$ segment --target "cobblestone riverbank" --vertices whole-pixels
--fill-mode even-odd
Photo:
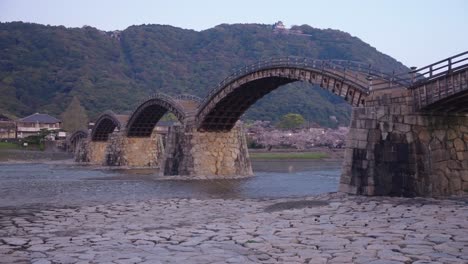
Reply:
[[[347,196],[340,194],[326,194],[317,196],[302,198],[224,200],[220,199],[162,199],[143,202],[121,203],[65,208],[0,208],[0,263],[7,263],[254,263],[433,263],[468,263],[468,199],[445,200]]]

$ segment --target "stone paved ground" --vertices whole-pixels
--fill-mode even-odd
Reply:
[[[113,204],[41,210],[37,209],[11,209],[4,208],[0,210],[0,263],[208,263],[389,263],[468,263],[468,199],[451,200],[411,199],[381,197],[375,198],[346,196],[339,194],[329,194],[301,199],[223,200],[167,199],[127,204]]]

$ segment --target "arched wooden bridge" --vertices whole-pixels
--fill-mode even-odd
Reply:
[[[252,174],[242,130],[236,128],[237,121],[256,101],[272,91],[286,84],[299,81],[310,83],[341,97],[354,107],[343,170],[340,191],[359,194],[386,194],[407,195],[412,193],[437,195],[458,193],[468,186],[460,176],[468,172],[468,116],[468,51],[419,69],[414,69],[401,73],[380,71],[368,64],[337,60],[318,60],[293,57],[275,58],[250,65],[236,71],[214,87],[204,99],[185,94],[173,97],[159,93],[152,96],[139,105],[130,116],[117,115],[110,111],[104,112],[98,119],[90,137],[90,141],[108,141],[110,133],[117,131],[128,140],[115,140],[121,144],[139,144],[146,147],[156,125],[167,112],[174,113],[183,128],[174,128],[168,136],[168,146],[164,153],[164,160],[160,163],[164,173],[190,175],[213,175]],[[127,151],[127,156],[135,157],[135,150]]]
[[[219,83],[204,99],[189,95],[182,95],[174,97],[160,93],[156,94],[140,104],[130,116],[125,124],[128,137],[148,137],[156,124],[166,112],[172,112],[180,122],[184,123],[193,118],[194,125],[201,131],[229,131],[248,108],[265,95],[283,85],[298,81],[302,81],[317,85],[333,94],[340,96],[351,105],[356,107],[365,106],[367,98],[376,91],[404,88],[412,91],[414,98],[414,107],[423,111],[464,112],[468,111],[467,101],[467,52],[465,52],[434,64],[415,70],[398,74],[380,71],[367,64],[338,60],[315,60],[306,58],[290,57],[276,58],[259,62],[239,69]],[[116,127],[120,129],[121,123],[114,113],[109,112],[103,113],[96,123],[96,128],[92,135],[92,140],[107,140],[106,134],[113,132]],[[127,120],[121,116],[121,120]]]

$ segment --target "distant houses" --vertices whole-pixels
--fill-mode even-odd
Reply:
[[[0,139],[5,139],[16,138],[16,125],[15,121],[4,115],[0,114]]]
[[[61,129],[61,121],[56,118],[46,114],[35,113],[35,114],[17,120],[17,138],[24,138],[32,135],[36,135],[43,129],[50,131],[55,131]]]
[[[58,132],[61,130],[62,122],[58,119],[52,116],[45,114],[36,113],[31,115],[17,120],[13,120],[4,115],[0,115],[0,139],[21,139],[30,136],[39,134],[41,130],[54,131],[57,137],[65,137],[65,132]]]
[[[178,122],[174,121],[162,121],[162,120],[158,122],[154,128],[153,132],[160,134],[165,135],[168,133],[169,129],[169,127],[173,126]]]

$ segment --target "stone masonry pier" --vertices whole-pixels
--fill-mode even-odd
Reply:
[[[175,126],[170,128],[168,135],[165,154],[162,163],[164,167],[162,171],[164,175],[215,176],[249,176],[253,175],[248,153],[247,145],[242,125],[238,123],[233,129],[227,132],[205,132],[197,131],[194,127],[186,126]]]
[[[87,140],[79,145],[75,158],[79,162],[88,162],[91,164],[109,166],[144,167],[160,167],[160,161],[164,151],[163,140],[162,135],[154,133],[149,137],[126,137],[123,132],[117,132],[109,135],[108,141],[95,141]]]
[[[105,165],[110,166],[146,167],[159,167],[160,163],[160,160],[164,150],[162,135],[154,133],[149,137],[127,137],[123,132],[111,134],[106,150],[106,158]]]
[[[348,137],[342,176],[340,182],[340,191],[356,194],[373,195],[425,196],[460,195],[468,191],[468,117],[464,115],[423,112],[415,112],[413,105],[411,91],[404,89],[373,93],[372,97],[367,101],[366,107],[354,108]]]
[[[103,141],[93,141],[88,139],[81,142],[78,147],[77,152],[74,159],[78,162],[89,162],[90,164],[103,165],[105,164],[106,156],[107,142]]]

